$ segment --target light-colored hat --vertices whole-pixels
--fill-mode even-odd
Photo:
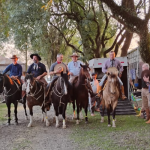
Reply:
[[[9,59],[12,59],[19,58],[15,55],[11,55],[13,56]]]
[[[107,69],[107,72],[112,73],[116,75],[118,75],[119,72],[117,68],[115,67],[111,67]]]
[[[78,57],[80,56],[76,53],[73,53],[70,57],[76,56],[74,57]]]
[[[64,74],[67,73],[65,64],[61,63],[59,64],[58,64],[54,67],[54,71],[56,71],[62,69],[62,70]],[[60,76],[60,74],[55,74],[58,76]]]

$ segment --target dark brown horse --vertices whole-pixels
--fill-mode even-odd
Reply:
[[[5,75],[1,74],[0,75],[0,93],[4,92],[6,104],[8,109],[8,125],[10,125],[11,117],[10,118],[11,112],[11,103],[15,104],[14,105],[15,122],[15,124],[18,124],[17,112],[18,100],[20,100],[22,98],[21,95],[22,91],[21,90],[21,83],[19,81],[11,79],[8,75],[4,74]],[[24,106],[25,112],[26,118],[27,116],[25,103],[23,104]]]
[[[79,113],[82,109],[83,107],[85,111],[85,121],[87,124],[88,120],[87,114],[88,106],[88,94],[87,79],[90,79],[89,69],[90,71],[90,69],[88,65],[82,65],[81,63],[81,69],[79,75],[79,76],[76,82],[73,83],[73,92],[74,100],[76,100],[77,112],[77,117],[76,124],[79,124]],[[73,105],[73,109],[75,109],[75,105]]]
[[[104,122],[104,111],[106,106],[108,118],[108,126],[111,126],[110,121],[110,113],[112,112],[113,117],[112,126],[112,127],[116,127],[115,122],[115,116],[116,108],[118,101],[118,99],[120,95],[120,85],[116,74],[108,73],[108,76],[107,81],[103,89],[102,107],[103,109],[101,117],[101,122]]]
[[[43,83],[37,81],[33,76],[34,75],[28,74],[27,74],[25,78],[25,81],[27,86],[26,91],[26,95],[27,103],[30,113],[30,124],[29,122],[28,127],[31,127],[33,123],[33,106],[38,105],[39,107],[40,105],[42,110],[43,116],[42,121],[46,121],[46,126],[49,126],[50,124],[48,120],[47,113],[47,112],[50,108],[50,102],[48,106],[47,104],[45,108],[45,95],[44,91],[45,92]]]

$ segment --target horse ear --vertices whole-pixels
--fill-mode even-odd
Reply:
[[[84,65],[80,64],[81,67],[84,67],[82,66]]]

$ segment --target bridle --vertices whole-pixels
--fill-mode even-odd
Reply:
[[[4,75],[2,76],[3,80],[3,85],[2,89],[3,87],[3,92],[1,93],[0,94],[4,93],[4,96],[9,97],[13,96],[18,90],[19,92],[19,89],[17,84],[13,79],[13,81],[15,84],[17,88],[17,89],[14,93],[10,94],[8,94],[12,89],[11,88],[7,91],[5,93],[4,89],[5,89],[4,83],[5,85],[5,80]]]
[[[32,85],[29,81],[30,80],[31,81],[29,78],[27,81],[27,84],[29,84],[30,94],[27,93],[27,96],[30,96],[37,100],[39,100],[39,99],[42,95],[42,94],[36,98],[35,96],[37,96],[42,90],[42,85],[40,85],[40,90],[37,89],[37,82],[38,81],[34,80]],[[35,84],[35,87],[36,85],[35,90],[32,94],[31,90],[34,86]]]
[[[53,93],[58,97],[60,98],[59,107],[61,104],[65,104],[62,102],[62,98],[65,94],[65,89],[63,90],[62,80],[65,85],[65,82],[63,78],[61,77],[59,78],[57,78],[61,81],[59,83],[61,90],[61,92],[58,91],[58,80],[57,81],[56,83],[55,81],[54,87],[52,89],[52,93]],[[51,95],[52,95],[52,94],[51,93]]]

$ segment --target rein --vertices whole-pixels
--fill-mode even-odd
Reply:
[[[63,84],[62,86],[61,82],[63,79],[64,78],[60,77],[60,84],[61,92],[59,92],[57,86],[58,88],[58,83],[57,85],[58,81],[57,79],[57,83],[56,81],[53,88],[52,87],[52,92],[58,97],[60,98],[59,106],[61,106],[61,104],[62,104],[66,105],[62,102],[62,98],[64,95],[62,88],[63,90]]]
[[[4,96],[9,97],[13,96],[18,90],[19,92],[19,88],[17,83],[13,80],[13,81],[15,84],[17,88],[17,90],[13,93],[8,95],[8,93],[12,90],[11,87],[8,91],[4,92]],[[4,87],[5,81],[5,79],[3,75],[3,90],[5,88],[6,89],[5,85]]]
[[[43,95],[40,95],[38,98],[34,97],[40,93],[42,89],[42,85],[40,86],[40,90],[37,89],[37,83],[35,79],[33,85],[31,85],[31,83],[29,84],[30,87],[34,86],[35,83],[36,83],[36,89],[35,89],[34,93],[31,92],[30,90],[30,92],[31,94],[28,94],[28,96],[30,96],[33,97],[34,99],[39,100],[39,98]],[[38,90],[38,91],[37,90]],[[36,93],[37,92],[37,93]]]

